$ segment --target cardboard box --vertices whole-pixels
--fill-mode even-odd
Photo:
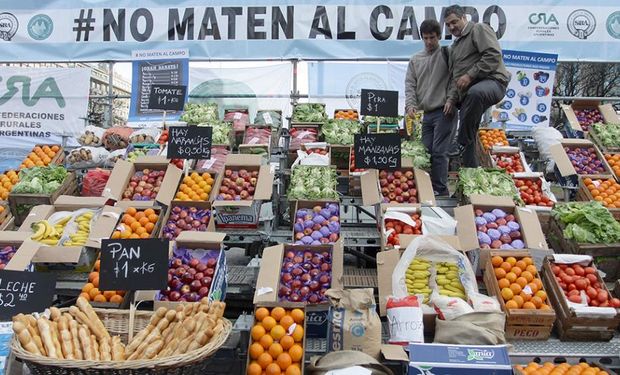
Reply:
[[[620,119],[611,104],[604,104],[600,101],[594,100],[576,100],[570,105],[565,104],[561,105],[562,110],[566,118],[566,129],[571,137],[579,137],[583,138],[585,133],[578,121],[575,111],[576,110],[597,108],[603,117],[605,123],[620,123]]]
[[[102,196],[116,201],[117,206],[125,208],[129,207],[144,208],[151,208],[159,204],[167,206],[175,198],[176,189],[183,174],[181,170],[172,164],[162,156],[145,156],[143,157],[138,157],[134,163],[121,160],[117,161],[113,169],[109,179],[103,191]],[[137,172],[144,169],[159,170],[165,170],[166,172],[158,193],[154,200],[148,201],[123,201],[123,194],[129,183],[132,176]]]
[[[543,194],[553,202],[557,204],[557,199],[551,190],[551,186],[545,179],[542,173],[538,172],[532,172],[528,173],[516,173],[512,175],[513,179],[519,179],[530,180],[534,182],[541,181],[541,189]],[[542,211],[551,212],[552,207],[545,206],[529,205],[524,206],[536,211]],[[519,188],[516,189],[519,190]]]
[[[431,373],[437,375],[512,375],[513,373],[507,346],[503,345],[493,346],[456,345],[434,344],[423,344],[411,343],[409,347],[410,358],[408,375],[423,375]]]
[[[577,180],[578,174],[564,149],[566,147],[571,149],[578,148],[594,148],[596,154],[605,169],[604,175],[612,174],[611,169],[603,155],[595,144],[588,140],[576,139],[564,139],[559,144],[555,144],[550,147],[549,150],[555,163],[556,174],[559,180],[562,185],[568,185],[577,186],[578,182]],[[580,175],[584,177],[588,175]]]
[[[344,288],[343,281],[343,257],[344,249],[342,243],[337,242],[332,245],[319,245],[315,246],[295,245],[282,244],[270,247],[264,249],[260,267],[256,283],[256,289],[253,301],[254,304],[279,302],[278,294],[280,285],[280,274],[284,257],[286,251],[291,250],[295,251],[301,249],[313,252],[331,252],[332,267],[331,274],[331,288]]]
[[[162,224],[159,233],[158,237],[163,239],[164,230],[168,222],[170,216],[174,207],[185,207],[189,208],[194,207],[198,209],[205,210],[210,210],[210,217],[209,222],[207,226],[206,232],[215,232],[215,221],[213,217],[213,211],[211,207],[211,202],[205,201],[179,201],[175,200],[170,203],[170,206],[166,209],[166,214],[161,222]],[[185,229],[182,233],[187,231]],[[191,232],[193,230],[190,230],[187,232]]]
[[[488,294],[496,297],[502,309],[506,314],[505,333],[507,339],[530,340],[547,340],[551,333],[556,317],[554,310],[537,310],[515,309],[506,309],[505,301],[502,297],[498,282],[495,276],[494,268],[491,262],[491,257],[498,255],[504,258],[511,256],[515,257],[518,261],[525,257],[531,257],[528,251],[492,251],[485,265],[484,279]],[[539,270],[534,277],[542,280],[541,274]],[[547,300],[546,303],[551,307],[551,302]],[[542,290],[546,292],[543,284]]]
[[[13,256],[5,266],[3,270],[8,270],[23,271],[30,266],[32,257],[36,254],[41,244],[30,240],[31,233],[20,231],[0,231],[0,248],[6,246],[13,246],[16,250]]]
[[[291,201],[291,211],[296,216],[298,210],[303,209],[311,209],[315,207],[315,206],[319,206],[323,208],[329,203],[333,203],[337,204],[339,208],[338,217],[339,218],[338,223],[341,224],[340,215],[340,210],[341,204],[337,201],[329,200],[313,201],[301,200]],[[296,242],[294,228],[292,228],[292,239],[291,243]],[[342,242],[343,238],[342,237],[342,229],[340,229],[340,233],[338,235],[338,241]],[[294,227],[296,218],[292,223]]]
[[[258,227],[262,202],[271,200],[274,176],[269,165],[262,165],[262,157],[258,155],[250,155],[230,154],[227,158],[225,170],[229,169],[234,170],[245,169],[251,172],[258,171],[258,177],[253,200],[229,201],[222,201],[214,200],[218,195],[225,173],[221,173],[218,177],[212,190],[216,193],[210,195],[213,202],[212,206],[216,210],[215,217],[216,228],[247,228],[254,229]]]
[[[497,166],[496,160],[494,159],[493,155],[502,154],[507,154],[511,156],[518,153],[520,160],[521,164],[523,167],[523,172],[527,173],[532,172],[526,160],[524,155],[521,151],[519,147],[509,147],[493,146],[493,147],[490,153],[490,158],[492,167],[496,168],[501,169],[501,168]]]
[[[421,169],[414,168],[411,159],[403,158],[401,164],[401,172],[413,171],[416,188],[418,196],[418,203],[424,205],[429,205],[434,206],[436,203],[431,181],[429,174]],[[362,198],[364,206],[372,206],[383,202],[383,198],[379,182],[379,170],[373,169],[369,169],[365,174],[361,175],[361,182]]]
[[[490,211],[496,208],[501,209],[510,214],[514,215],[517,222],[521,227],[521,234],[526,249],[540,249],[547,250],[549,249],[536,212],[528,208],[516,207],[510,197],[500,197],[485,195],[473,195],[470,197],[472,204],[467,205],[454,208],[455,219],[457,220],[457,231],[460,242],[463,248],[466,252],[471,262],[474,269],[479,274],[486,264],[489,254],[492,249],[480,249],[477,234],[477,228],[475,222],[475,210],[479,209],[485,212]]]
[[[147,207],[137,208],[137,211],[144,211],[150,208],[158,215],[158,219],[154,226],[154,227],[150,234],[150,238],[157,238],[160,232],[164,217],[166,212],[164,207],[154,206],[156,207]],[[121,208],[121,214],[117,218],[116,223],[112,232],[112,236],[115,231],[122,231],[126,229],[126,225],[122,221],[124,215],[128,208]],[[109,238],[113,238],[110,235]]]
[[[215,300],[224,301],[225,299],[227,287],[227,265],[223,242],[226,235],[222,233],[194,232],[182,232],[174,243],[171,242],[172,257],[176,248],[197,249],[201,249],[219,252],[217,259],[217,263],[211,286],[209,291],[208,298],[211,301]],[[181,302],[163,301],[158,300],[160,291],[137,291],[135,300],[150,300],[154,301],[154,310],[160,307],[174,308]]]

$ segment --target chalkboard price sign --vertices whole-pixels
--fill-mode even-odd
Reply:
[[[212,137],[212,127],[208,126],[203,127],[193,126],[176,126],[174,127],[169,127],[169,135],[167,149],[167,158],[174,159],[210,159],[211,155]]]
[[[354,140],[355,168],[369,168],[391,170],[397,169],[401,167],[401,142],[399,134],[356,134]]]
[[[186,92],[186,86],[168,85],[152,85],[149,96],[148,109],[157,109],[167,111],[181,111],[184,107]]]
[[[360,113],[363,115],[375,116],[394,117],[398,117],[398,91],[377,90],[363,89],[361,91],[361,102]]]
[[[161,290],[166,288],[167,282],[169,247],[169,240],[151,239],[111,240],[102,240],[101,259],[100,290]]]
[[[2,270],[0,273],[0,320],[9,320],[15,315],[19,313],[24,313],[41,312],[50,307],[55,293],[56,282],[56,278],[53,274]]]

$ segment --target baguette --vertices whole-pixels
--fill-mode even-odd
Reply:
[[[148,326],[142,330],[135,336],[134,336],[132,340],[125,348],[125,354],[129,356],[130,355],[135,351],[151,332],[152,328],[154,327]]]
[[[61,316],[57,318],[58,320],[58,325],[59,333],[61,344],[61,348],[63,352],[64,359],[75,359],[73,345],[73,341],[72,336],[70,332],[69,327],[67,320],[64,316]]]
[[[125,349],[121,341],[119,336],[113,336],[112,339],[112,359],[115,361],[124,361],[125,359]]]
[[[13,322],[21,322],[28,331],[30,336],[34,342],[34,343],[39,351],[43,356],[48,356],[45,350],[36,324],[36,319],[33,327],[29,318],[21,313],[13,317]]]
[[[90,336],[87,330],[87,327],[83,325],[80,325],[78,331],[78,335],[82,350],[84,359],[87,360],[94,360]]]
[[[100,356],[99,345],[97,341],[97,339],[95,335],[91,334],[90,337],[91,346],[93,359],[98,361],[100,360]]]
[[[74,353],[74,358],[80,360],[84,359],[83,353],[81,348],[80,345],[78,332],[79,326],[78,322],[72,319],[68,321],[70,331],[72,338]]]
[[[172,355],[178,346],[180,341],[176,337],[169,341],[168,341],[163,350],[160,352],[159,357],[166,357]]]
[[[164,343],[162,339],[157,339],[157,340],[153,342],[145,349],[143,354],[142,357],[144,359],[151,359],[155,357],[160,351],[162,348]]]
[[[90,304],[85,298],[79,297],[76,302],[76,306],[92,321],[93,326],[98,327],[99,334],[95,331],[91,330],[96,335],[98,339],[106,338],[110,338],[109,334],[103,323]]]
[[[42,353],[34,342],[27,327],[24,323],[20,321],[13,322],[13,330],[17,336],[23,348],[29,352],[38,355],[42,355]]]
[[[160,332],[156,329],[158,328],[153,328],[153,329],[140,345],[135,350],[128,358],[128,360],[133,360],[138,359],[142,357],[145,350],[150,344],[160,338]]]
[[[56,351],[56,348],[53,341],[51,332],[51,328],[47,319],[43,318],[39,318],[37,321],[37,325],[41,336],[42,342],[45,348],[48,357],[58,359],[59,357]]]
[[[111,339],[106,338],[102,340],[100,346],[99,344],[100,359],[103,361],[108,361],[112,360],[111,349],[112,351],[111,344]]]
[[[58,320],[61,316],[62,315],[60,311],[57,307],[51,307],[49,308],[50,312],[50,319],[53,321],[58,321]]]
[[[71,306],[69,309],[70,312],[76,320],[80,323],[85,325],[90,331],[92,333],[99,339],[101,339],[109,335],[106,330],[104,334],[96,323],[88,318],[88,316],[76,306]]]
[[[54,343],[58,356],[60,359],[64,359],[64,356],[62,351],[62,347],[60,343],[59,336],[59,330],[57,324],[57,322],[53,321],[48,321],[49,326],[50,325],[51,329],[52,339]]]

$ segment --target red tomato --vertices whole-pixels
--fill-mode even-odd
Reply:
[[[575,303],[581,303],[581,297],[578,295],[573,295],[568,297],[568,300]]]
[[[584,269],[586,274],[594,274],[596,273],[596,269],[593,267],[587,267]]]
[[[606,302],[608,299],[608,293],[604,290],[599,289],[597,297],[597,300],[601,303]]]
[[[569,292],[570,295],[570,292],[577,292],[577,294],[579,294],[579,290],[578,292],[576,285],[574,283],[570,283],[569,285],[568,283],[568,288],[567,288]]]
[[[586,291],[586,293],[589,297],[593,299],[597,297],[598,293],[596,289],[592,287],[588,287]]]
[[[590,280],[591,283],[594,283],[598,281],[598,279],[596,275],[589,273],[587,273],[587,267],[585,270],[586,274],[586,278]]]
[[[612,298],[610,301],[611,306],[616,308],[620,308],[620,299],[616,298]]]
[[[556,266],[557,265],[553,265],[552,264],[551,269],[553,273],[553,274],[557,276],[560,272],[560,267]]]
[[[583,267],[579,265],[574,265],[573,268],[575,272],[576,275],[583,276],[585,275],[585,271]]]
[[[574,276],[575,274],[575,270],[572,268],[567,268],[565,271],[566,274],[570,276]]]
[[[587,279],[583,278],[581,279],[576,280],[574,284],[578,290],[585,290],[588,286]]]

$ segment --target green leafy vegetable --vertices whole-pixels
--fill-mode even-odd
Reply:
[[[232,130],[232,123],[228,122],[216,121],[211,122],[198,124],[198,126],[209,126],[213,128],[212,137],[212,144],[216,145],[219,144],[226,144],[224,145],[230,144],[231,139],[230,138],[230,134]]]
[[[291,180],[288,195],[290,200],[303,199],[313,200],[322,199],[338,199],[338,194],[336,189],[337,185],[337,175],[335,169],[327,166],[306,166],[303,165],[295,167],[292,171]]]
[[[21,170],[19,174],[20,182],[12,188],[12,193],[23,194],[50,194],[59,188],[68,174],[67,170],[63,166],[51,165],[44,167],[35,167]]]
[[[323,122],[328,119],[327,115],[325,111],[325,105],[320,103],[300,103],[295,106],[293,111],[292,120],[294,122]]]
[[[353,145],[354,141],[354,135],[361,132],[361,126],[359,122],[350,120],[334,119],[330,119],[324,123],[321,129],[321,133],[323,134],[325,141],[331,144],[344,145]]]
[[[258,110],[254,122],[255,125],[268,125],[276,129],[281,127],[282,123],[282,117],[280,113],[274,110]]]
[[[605,124],[597,123],[592,126],[592,130],[600,141],[603,147],[620,147],[620,124],[613,124],[615,123]]]
[[[598,202],[572,202],[568,203],[557,203],[551,212],[553,217],[560,221],[564,227],[563,233],[565,238],[574,240],[579,243],[607,244],[620,242],[620,224],[607,209]]]
[[[503,170],[488,168],[461,168],[459,171],[459,180],[457,186],[457,191],[461,192],[464,196],[469,196],[475,194],[481,194],[497,196],[505,196],[512,197],[515,202],[522,205],[523,202],[510,175]]]
[[[403,140],[401,143],[401,156],[404,158],[412,158],[413,160],[414,167],[427,170],[431,169],[431,158],[425,146],[419,141],[411,141]]]
[[[210,123],[219,121],[218,107],[216,103],[186,103],[184,109],[184,114],[180,117],[180,121],[184,121],[191,125],[194,125],[202,123]]]

